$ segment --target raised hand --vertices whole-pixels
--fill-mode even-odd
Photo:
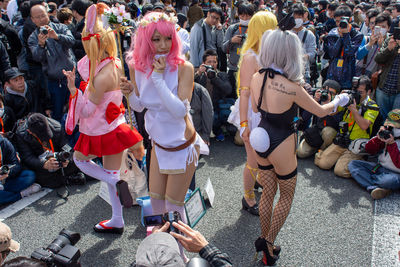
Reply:
[[[76,90],[75,83],[75,66],[72,71],[65,71],[63,68],[63,74],[66,76],[67,80],[67,85],[71,95],[75,95],[77,88]]]

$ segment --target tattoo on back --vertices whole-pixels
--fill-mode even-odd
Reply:
[[[295,96],[296,94],[296,92],[292,91],[290,92],[286,91],[286,90],[285,86],[281,83],[280,83],[273,81],[272,80],[270,85],[268,85],[268,89],[271,89],[283,94]]]

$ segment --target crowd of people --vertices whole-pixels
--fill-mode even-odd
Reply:
[[[261,235],[255,242],[256,251],[263,251],[264,265],[273,265],[279,258],[280,246],[273,244],[290,211],[295,191],[298,158],[314,157],[315,166],[326,170],[333,169],[336,176],[354,179],[377,200],[400,188],[400,3],[388,0],[370,1],[330,1],[326,0],[274,1],[166,0],[162,1],[80,0],[5,0],[0,2],[1,9],[0,30],[0,204],[9,204],[39,191],[42,187],[59,188],[68,185],[80,185],[93,178],[107,183],[112,209],[112,218],[94,225],[95,232],[122,234],[124,229],[123,207],[130,207],[132,200],[126,182],[119,179],[124,150],[128,149],[139,163],[146,162],[151,203],[154,215],[176,210],[181,214],[182,222],[172,224],[185,235],[171,234],[178,242],[173,255],[178,254],[179,264],[188,262],[183,249],[197,252],[213,266],[232,266],[229,257],[208,243],[201,235],[186,225],[184,202],[187,190],[195,188],[195,172],[200,154],[207,154],[212,147],[211,138],[223,143],[229,135],[235,144],[245,148],[246,163],[243,172],[243,209],[260,218]],[[104,19],[107,11],[114,5],[128,14],[116,15],[123,30],[109,29]],[[258,204],[253,191],[262,186],[261,198]],[[148,266],[139,261],[149,259],[137,257],[137,266]],[[153,233],[169,244],[168,237]],[[274,198],[279,188],[279,200],[274,206]],[[155,232],[169,229],[169,224]]]

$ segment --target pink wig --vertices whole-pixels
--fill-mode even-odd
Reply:
[[[127,54],[127,62],[129,66],[134,66],[134,69],[145,73],[149,70],[152,70],[153,59],[156,53],[155,48],[152,42],[152,36],[156,30],[162,35],[167,36],[171,36],[172,40],[172,44],[171,49],[166,58],[167,61],[172,67],[171,71],[175,71],[178,65],[184,63],[184,59],[180,56],[181,46],[180,39],[175,29],[175,25],[173,22],[161,19],[156,22],[152,22],[150,18],[159,17],[158,14],[163,14],[158,12],[150,12],[139,22],[139,26],[136,32],[130,49]],[[144,20],[149,22],[146,26],[142,26]]]

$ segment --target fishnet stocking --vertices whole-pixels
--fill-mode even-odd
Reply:
[[[272,217],[271,228],[270,228],[266,239],[272,243],[274,242],[290,211],[295,191],[296,182],[297,180],[297,175],[292,178],[287,180],[278,180],[279,184],[280,196],[277,204],[274,209]],[[269,246],[270,252],[272,252],[272,248]]]
[[[259,214],[262,234],[261,237],[266,238],[269,232],[271,224],[272,207],[273,205],[274,197],[277,191],[277,183],[278,183],[276,175],[273,169],[269,170],[262,170],[260,169],[258,173],[258,181],[263,187],[262,194],[259,203]]]

